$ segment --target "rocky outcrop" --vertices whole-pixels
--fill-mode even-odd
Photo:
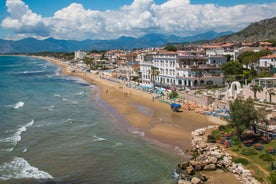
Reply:
[[[207,129],[217,128],[213,126],[208,126],[210,127],[198,129],[192,132],[192,146],[193,158],[188,161],[178,165],[178,169],[176,171],[179,175],[179,184],[187,184],[185,183],[199,184],[203,183],[208,180],[204,175],[199,172],[202,171],[210,171],[218,169],[221,169],[232,173],[240,179],[242,183],[247,184],[260,184],[256,179],[252,177],[250,170],[245,169],[241,164],[237,164],[232,162],[232,156],[224,150],[220,148],[214,143],[207,143],[207,136],[204,136]]]

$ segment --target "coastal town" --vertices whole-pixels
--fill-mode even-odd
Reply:
[[[118,103],[128,101],[128,107],[145,97],[151,107],[158,106],[171,107],[173,113],[190,112],[208,118],[212,123],[205,124],[213,130],[221,126],[226,126],[231,118],[231,103],[237,99],[247,100],[253,98],[255,110],[266,112],[263,120],[254,122],[257,126],[256,132],[264,136],[273,142],[276,132],[275,118],[276,118],[275,94],[276,80],[275,76],[276,66],[276,48],[269,42],[248,43],[219,43],[210,45],[188,45],[180,47],[171,46],[167,47],[142,49],[130,51],[116,50],[111,50],[103,52],[86,52],[79,50],[74,52],[74,58],[70,60],[62,58],[50,58],[56,65],[64,67],[64,74],[76,76],[100,86],[101,90],[101,97],[108,103],[118,108]],[[237,177],[239,181],[246,183],[259,183],[250,169],[246,169],[240,164],[235,164],[229,152],[233,153],[229,147],[233,133],[227,133],[227,139],[220,135],[215,142],[210,144],[206,138],[201,138],[209,128],[192,131],[192,143],[193,149],[197,155],[208,154],[197,158],[205,157],[211,162],[200,160],[186,162],[180,166],[180,170],[176,173],[180,179],[178,183],[184,183],[188,181],[192,183],[203,183],[206,179],[206,175],[194,176],[187,176],[186,173],[192,174],[197,170],[204,170],[208,171],[225,168]],[[135,127],[134,133],[142,136],[146,136],[152,139],[162,140],[167,144],[174,144],[178,141],[184,140],[189,136],[183,134],[179,128],[164,125],[161,121],[162,117],[158,115],[160,120],[159,124],[149,129],[150,120],[139,114],[132,115],[131,109],[120,110],[120,114],[129,114],[124,117]],[[265,78],[256,76],[252,79],[241,77],[226,81],[226,76],[223,69],[224,65],[231,62],[238,63],[241,56],[246,53],[264,52],[269,54],[260,57],[250,63],[241,65],[244,69],[266,74]],[[266,145],[259,149],[259,140],[247,139],[243,141],[245,147],[253,147],[257,150],[268,151],[271,145]],[[183,142],[176,144],[178,149],[183,146]],[[178,109],[173,109],[174,104],[179,105]],[[224,162],[216,162],[223,158]],[[215,162],[209,160],[214,157]],[[262,121],[267,121],[264,125]]]

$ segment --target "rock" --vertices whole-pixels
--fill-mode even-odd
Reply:
[[[193,175],[194,174],[194,170],[193,166],[188,166],[186,169],[186,173],[190,175]]]
[[[209,164],[205,166],[204,166],[203,170],[208,171],[212,171],[216,170],[216,164]]]
[[[191,182],[189,181],[184,180],[180,180],[179,179],[178,184],[191,184]]]
[[[200,173],[199,173],[197,177],[202,181],[204,182],[207,181],[207,178],[204,174]]]
[[[189,166],[189,162],[184,162],[180,164],[180,167],[184,170]]]
[[[192,184],[201,184],[202,182],[199,178],[195,177],[193,177],[191,181]]]

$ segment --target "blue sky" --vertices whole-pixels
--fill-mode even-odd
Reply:
[[[230,1],[212,0],[90,0],[5,0],[0,0],[0,39],[21,39],[27,37],[33,37],[41,39],[52,37],[58,39],[72,39],[76,40],[93,39],[113,39],[122,36],[129,36],[138,37],[150,33],[173,34],[180,36],[185,36],[203,33],[211,30],[219,32],[226,31],[239,31],[251,23],[276,16],[276,0],[258,0],[257,3],[253,0],[234,0]]]

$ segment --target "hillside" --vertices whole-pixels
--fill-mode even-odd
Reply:
[[[4,54],[7,53],[31,53],[52,51],[57,52],[70,52],[81,49],[86,51],[95,50],[123,49],[130,50],[134,48],[143,48],[158,47],[163,46],[169,43],[175,43],[192,42],[200,40],[212,40],[217,37],[223,35],[231,34],[234,32],[227,32],[217,33],[213,31],[210,31],[205,33],[197,35],[184,37],[180,37],[173,35],[152,34],[148,34],[138,38],[129,37],[123,36],[119,38],[111,40],[85,40],[81,41],[71,40],[58,40],[53,38],[49,38],[44,40],[39,40],[32,38],[27,38],[20,40],[16,41],[6,40],[0,40],[0,53]]]
[[[251,23],[248,27],[236,33],[230,35],[219,37],[214,41],[219,42],[226,42],[245,41],[257,41],[272,40],[276,40],[276,17],[269,19],[265,19],[255,23]]]

